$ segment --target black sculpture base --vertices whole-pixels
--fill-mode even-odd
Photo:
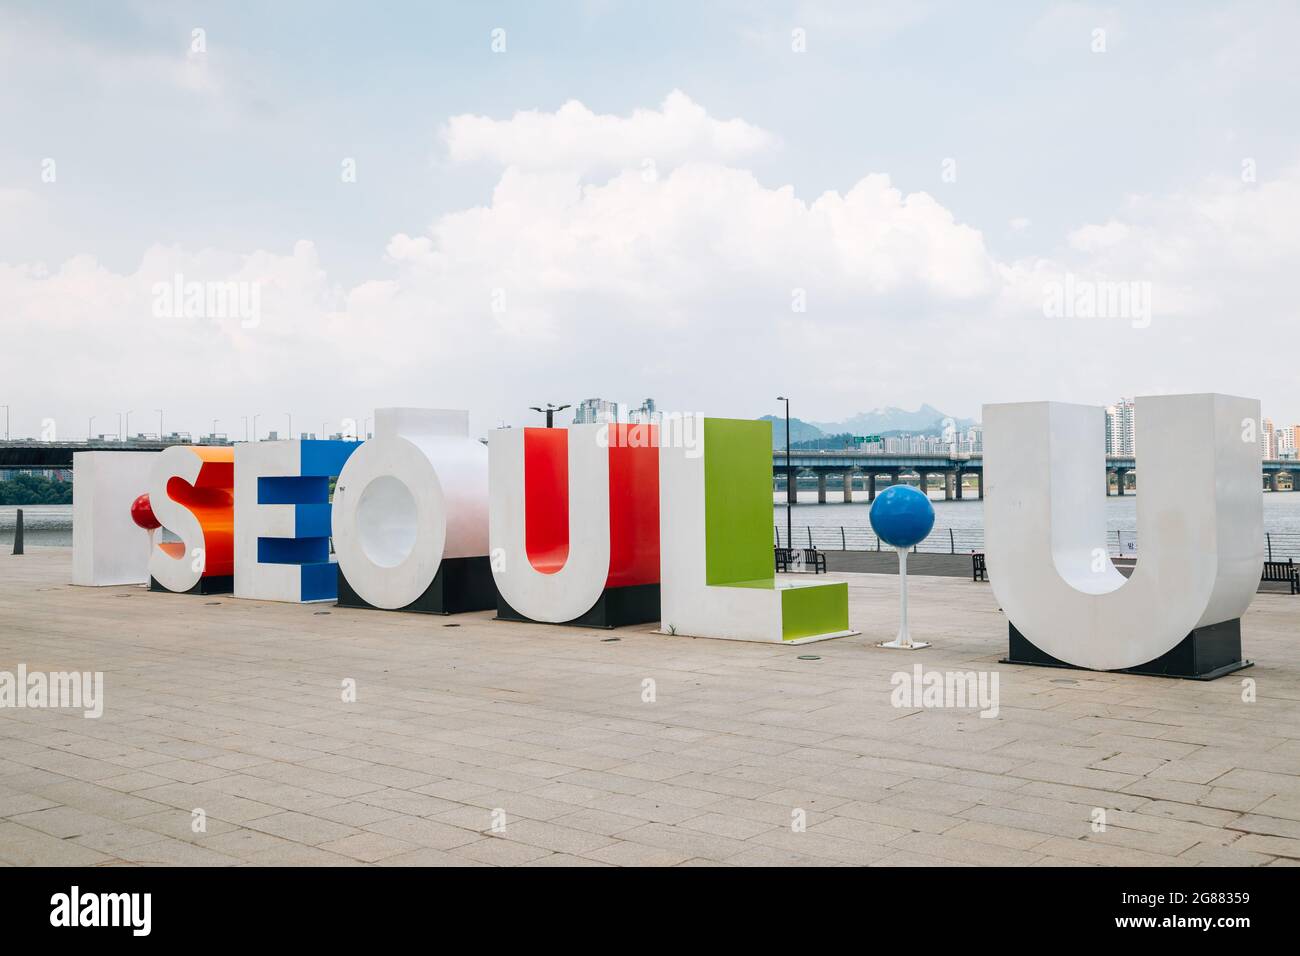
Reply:
[[[471,557],[443,559],[433,580],[420,597],[398,611],[447,615],[475,611],[490,610],[497,607],[498,597],[488,555]],[[338,593],[336,606],[346,608],[375,609],[374,606],[357,595],[340,568],[338,572]]]
[[[561,623],[565,625],[608,629],[623,626],[660,621],[660,585],[656,583],[605,589],[593,607],[578,618]],[[504,599],[498,596],[497,603],[497,619],[526,622],[534,620],[516,612]]]
[[[1241,656],[1240,619],[1234,619],[1194,630],[1168,652],[1144,664],[1113,672],[1196,680],[1212,680],[1253,665],[1253,661],[1243,660]],[[1066,663],[1044,652],[1022,635],[1013,624],[1009,624],[1009,652],[999,663],[1055,667],[1082,670],[1087,669]]]
[[[151,575],[149,581],[149,590],[164,593],[184,593],[204,596],[209,595],[233,594],[233,575],[225,576],[209,576],[201,577],[198,583],[185,592],[173,592],[163,586]]]

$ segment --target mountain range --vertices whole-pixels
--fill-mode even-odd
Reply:
[[[883,435],[905,433],[916,435],[942,435],[942,424],[945,419],[952,417],[959,432],[979,423],[973,419],[950,416],[927,404],[923,404],[915,412],[891,406],[858,413],[840,422],[808,422],[792,417],[790,421],[790,440],[793,445],[839,435]],[[759,420],[773,421],[773,448],[785,447],[785,421],[783,417],[768,415]]]

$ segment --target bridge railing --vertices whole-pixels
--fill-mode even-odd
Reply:
[[[823,550],[871,551],[889,549],[868,526],[803,525],[792,528],[793,547],[813,547]],[[912,551],[920,553],[966,554],[985,549],[983,528],[936,528]],[[1300,564],[1300,531],[1270,531],[1265,534],[1265,555],[1268,560],[1294,560]],[[1136,530],[1118,529],[1106,533],[1106,546],[1110,556],[1135,558],[1139,555]],[[785,526],[777,523],[774,527],[774,546],[787,547]]]

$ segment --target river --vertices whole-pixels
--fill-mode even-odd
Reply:
[[[869,534],[869,505],[865,500],[865,492],[857,491],[851,504],[843,504],[841,491],[828,491],[828,504],[817,504],[815,490],[800,490],[800,502],[791,511],[796,543],[803,544],[808,536],[801,529],[812,527],[814,542],[823,547],[836,547],[841,539],[839,528],[846,529],[843,538],[853,548],[853,534]],[[968,550],[982,540],[983,520],[982,501],[973,497],[957,501],[931,497],[936,512],[935,529],[931,536],[931,546],[943,550],[951,528],[957,550]],[[1265,492],[1263,496],[1265,530],[1272,534],[1279,554],[1300,556],[1300,492]],[[32,505],[24,506],[26,543],[35,546],[72,546],[72,505]],[[1125,541],[1136,529],[1136,495],[1108,497],[1106,507],[1108,532],[1123,534]],[[0,547],[8,547],[12,543],[16,506],[0,506]],[[785,512],[784,497],[774,495],[773,522],[784,538]]]

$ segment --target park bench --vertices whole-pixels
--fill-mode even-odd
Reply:
[[[815,548],[789,549],[785,548],[775,548],[775,566],[777,572],[791,572],[826,573],[827,569],[825,554]]]
[[[972,581],[983,581],[987,583],[988,579],[984,553],[980,552],[972,552]]]
[[[1300,593],[1300,569],[1295,566],[1291,558],[1284,561],[1265,561],[1261,583],[1272,582],[1288,583],[1291,595]]]

